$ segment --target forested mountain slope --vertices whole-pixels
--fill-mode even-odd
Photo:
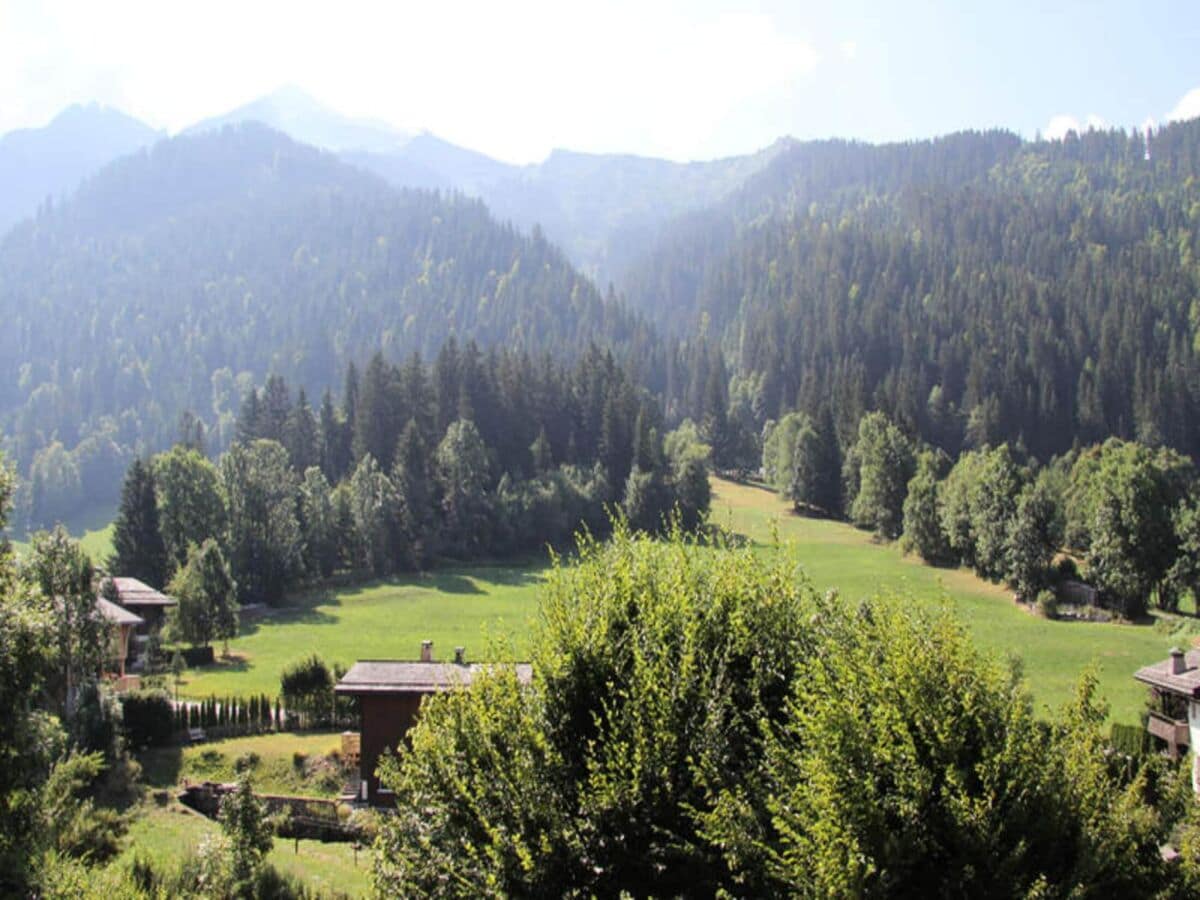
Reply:
[[[0,137],[0,234],[24,217],[34,215],[39,205],[48,200],[57,200],[75,189],[83,179],[111,161],[152,143],[163,135],[143,123],[118,111],[92,104],[69,106],[44,127],[15,130]]]
[[[9,233],[0,248],[0,412],[0,426],[23,473],[47,447],[60,457],[81,441],[107,458],[171,443],[182,411],[193,410],[225,439],[244,390],[273,371],[313,393],[340,380],[346,366],[381,350],[393,357],[416,350],[431,355],[450,334],[520,350],[567,354],[599,339],[645,362],[653,354],[632,351],[646,336],[640,325],[572,269],[561,253],[536,234],[529,238],[496,223],[478,201],[426,192],[393,190],[377,178],[260,126],[249,125],[205,135],[175,138],[112,165],[85,184],[71,202],[46,211]],[[84,481],[110,481],[97,473]]]
[[[601,154],[554,150],[543,162],[516,166],[426,133],[412,134],[381,123],[349,118],[325,107],[296,87],[286,87],[236,109],[190,127],[187,133],[201,133],[232,124],[258,121],[299,141],[338,153],[343,160],[380,176],[396,187],[449,190],[481,198],[499,221],[510,221],[526,232],[538,225],[551,240],[563,248],[573,263],[603,287],[617,279],[672,217],[721,202],[790,145],[786,139],[754,154],[717,160],[686,163],[622,154]]]
[[[424,134],[391,153],[347,153],[344,158],[401,186],[456,188],[482,198],[498,219],[510,221],[527,231],[537,225],[567,252],[573,262],[603,286],[617,278],[674,216],[720,203],[787,146],[784,140],[753,155],[710,161],[687,163],[618,154],[594,154],[555,150],[541,164],[512,167]]]
[[[724,204],[677,222],[623,282],[630,304],[679,334],[706,329],[734,363],[733,395],[752,408],[759,423],[790,408],[816,411],[828,402],[845,437],[866,409],[880,408],[910,429],[954,452],[963,445],[1015,440],[1042,456],[1113,434],[1166,443],[1193,454],[1200,450],[1200,367],[1196,358],[1200,307],[1200,121],[1162,127],[1149,138],[1117,131],[1026,143],[1006,132],[968,133],[934,141],[879,147],[841,142],[793,145]]]

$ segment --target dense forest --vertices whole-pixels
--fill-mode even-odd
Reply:
[[[437,558],[475,559],[535,552],[569,543],[581,528],[601,537],[618,513],[639,530],[658,531],[672,521],[690,531],[702,522],[709,508],[708,449],[690,422],[667,435],[656,401],[605,353],[590,347],[572,367],[510,351],[482,353],[472,342],[461,348],[452,338],[427,367],[416,354],[397,367],[376,353],[362,373],[349,366],[340,405],[327,390],[315,410],[302,387],[294,393],[279,375],[249,392],[239,411],[235,441],[214,465],[204,455],[204,428],[194,416],[183,419],[179,444],[145,463],[136,459],[126,473],[115,531],[112,571],[161,586],[193,568],[210,540],[235,581],[240,602],[280,602],[290,588],[342,572],[376,575],[423,568]],[[182,582],[174,593],[189,594]]]
[[[49,207],[11,232],[0,246],[0,307],[8,325],[0,336],[0,423],[12,458],[29,480],[68,484],[66,505],[41,505],[27,495],[29,521],[42,525],[66,514],[91,492],[108,492],[132,455],[167,447],[183,410],[192,410],[209,424],[213,450],[228,444],[238,405],[248,389],[274,372],[315,395],[379,349],[396,359],[413,350],[434,355],[448,335],[559,356],[581,351],[594,339],[625,352],[626,358],[653,364],[654,353],[633,352],[647,338],[641,325],[613,301],[606,300],[539,235],[525,236],[492,220],[480,202],[426,192],[392,190],[376,178],[260,127],[247,126],[210,135],[172,140],[117,162],[86,183],[70,203]]]
[[[723,349],[732,373],[730,397],[750,408],[759,425],[796,408],[813,415],[830,403],[842,441],[851,440],[863,412],[880,409],[911,432],[951,452],[1010,440],[1042,458],[1113,435],[1169,445],[1193,455],[1199,448],[1200,374],[1196,356],[1200,282],[1197,254],[1200,231],[1200,121],[1169,125],[1150,134],[1092,131],[1060,141],[1023,142],[1008,132],[966,133],[937,140],[877,147],[836,141],[792,145],[723,205],[678,222],[623,283],[631,305],[674,334],[705,333]]]
[[[0,429],[23,478],[15,514],[20,525],[46,525],[90,504],[110,503],[131,459],[170,447],[185,411],[203,421],[214,456],[231,443],[242,398],[273,374],[315,397],[377,351],[393,362],[416,350],[431,359],[449,336],[566,360],[593,343],[609,350],[635,383],[660,399],[665,428],[692,418],[719,468],[757,469],[766,427],[792,412],[831,420],[841,454],[854,443],[863,415],[880,410],[909,435],[950,455],[1005,443],[1039,461],[1114,436],[1195,455],[1200,446],[1200,370],[1197,366],[1200,123],[1172,124],[1148,134],[1098,131],[1032,143],[998,130],[881,147],[840,141],[780,143],[753,165],[721,168],[722,187],[675,172],[671,183],[726,198],[666,225],[627,272],[619,294],[601,292],[534,228],[529,235],[495,221],[481,202],[460,195],[391,188],[377,177],[260,126],[250,125],[170,140],[107,167],[65,204],[49,204],[0,243],[0,305],[12,326],[0,335]]]

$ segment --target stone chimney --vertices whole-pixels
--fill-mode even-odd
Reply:
[[[1175,675],[1183,674],[1187,668],[1186,660],[1184,651],[1177,647],[1170,649],[1170,674]]]
[[[457,665],[465,665],[465,647],[459,646],[455,648],[454,660]]]
[[[420,660],[423,662],[433,662],[433,642],[430,640],[423,640],[421,643],[421,653]]]

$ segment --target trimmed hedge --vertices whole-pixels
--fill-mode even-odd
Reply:
[[[127,741],[132,748],[139,750],[154,746],[161,746],[172,742],[176,729],[176,719],[169,695],[160,691],[138,691],[123,695],[122,700],[123,721],[122,728]]]

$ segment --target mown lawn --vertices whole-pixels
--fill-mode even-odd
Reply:
[[[964,620],[982,647],[998,654],[1019,656],[1039,706],[1057,705],[1068,699],[1082,672],[1094,664],[1114,720],[1137,723],[1145,692],[1131,677],[1136,668],[1165,656],[1171,645],[1190,643],[1199,626],[1192,618],[1161,618],[1153,625],[1123,625],[1045,621],[1017,605],[1004,587],[979,580],[969,569],[936,569],[844,523],[797,517],[788,504],[766,489],[714,479],[713,522],[751,539],[766,552],[775,535],[819,590],[836,589],[848,602],[882,593],[923,605],[945,604]],[[187,674],[180,690],[184,696],[277,694],[279,673],[288,664],[315,652],[331,663],[350,664],[362,658],[416,658],[421,639],[433,639],[438,658],[448,658],[457,644],[467,646],[468,658],[514,658],[526,653],[545,566],[535,562],[522,566],[468,566],[301,597],[292,606],[247,623],[230,646],[231,658]]]
[[[197,849],[205,838],[220,833],[218,824],[170,799],[164,806],[149,798],[133,811],[135,816],[126,839],[126,848],[109,866],[128,866],[136,857],[153,862],[158,869],[175,867],[183,857]],[[368,847],[359,851],[356,864],[353,845],[348,843],[324,843],[308,840],[277,839],[267,860],[279,870],[301,881],[318,896],[336,895],[364,896],[369,893],[372,852]]]
[[[325,732],[282,732],[212,741],[191,746],[154,748],[140,756],[145,783],[156,788],[172,788],[185,780],[229,782],[236,780],[239,761],[252,778],[255,790],[259,792],[324,797],[336,797],[347,780],[335,765],[323,765],[323,758],[340,749],[340,734]]]
[[[298,597],[290,607],[271,611],[266,616],[245,622],[237,639],[230,642],[230,660],[220,658],[214,665],[187,672],[179,692],[185,696],[278,694],[281,669],[315,652],[328,662],[348,666],[360,658],[418,658],[421,640],[433,640],[436,658],[452,658],[455,646],[465,646],[468,659],[518,657],[526,651],[544,565],[532,563],[524,566],[476,566],[441,569],[428,574]]]
[[[1018,655],[1039,706],[1057,705],[1068,699],[1082,671],[1095,664],[1102,695],[1109,701],[1113,720],[1136,724],[1145,700],[1145,689],[1131,678],[1135,669],[1164,657],[1171,645],[1189,643],[1196,624],[1189,619],[1159,619],[1155,625],[1127,625],[1050,621],[1034,616],[1013,601],[1010,593],[1001,586],[984,582],[967,569],[939,569],[925,565],[917,558],[903,555],[897,545],[877,544],[870,535],[843,523],[799,517],[792,512],[789,504],[763,488],[714,479],[713,519],[715,523],[767,546],[776,533],[786,552],[794,556],[814,585],[821,590],[834,588],[848,601],[883,594],[896,596],[898,602],[948,605],[964,620],[982,648],[1001,654]]]

